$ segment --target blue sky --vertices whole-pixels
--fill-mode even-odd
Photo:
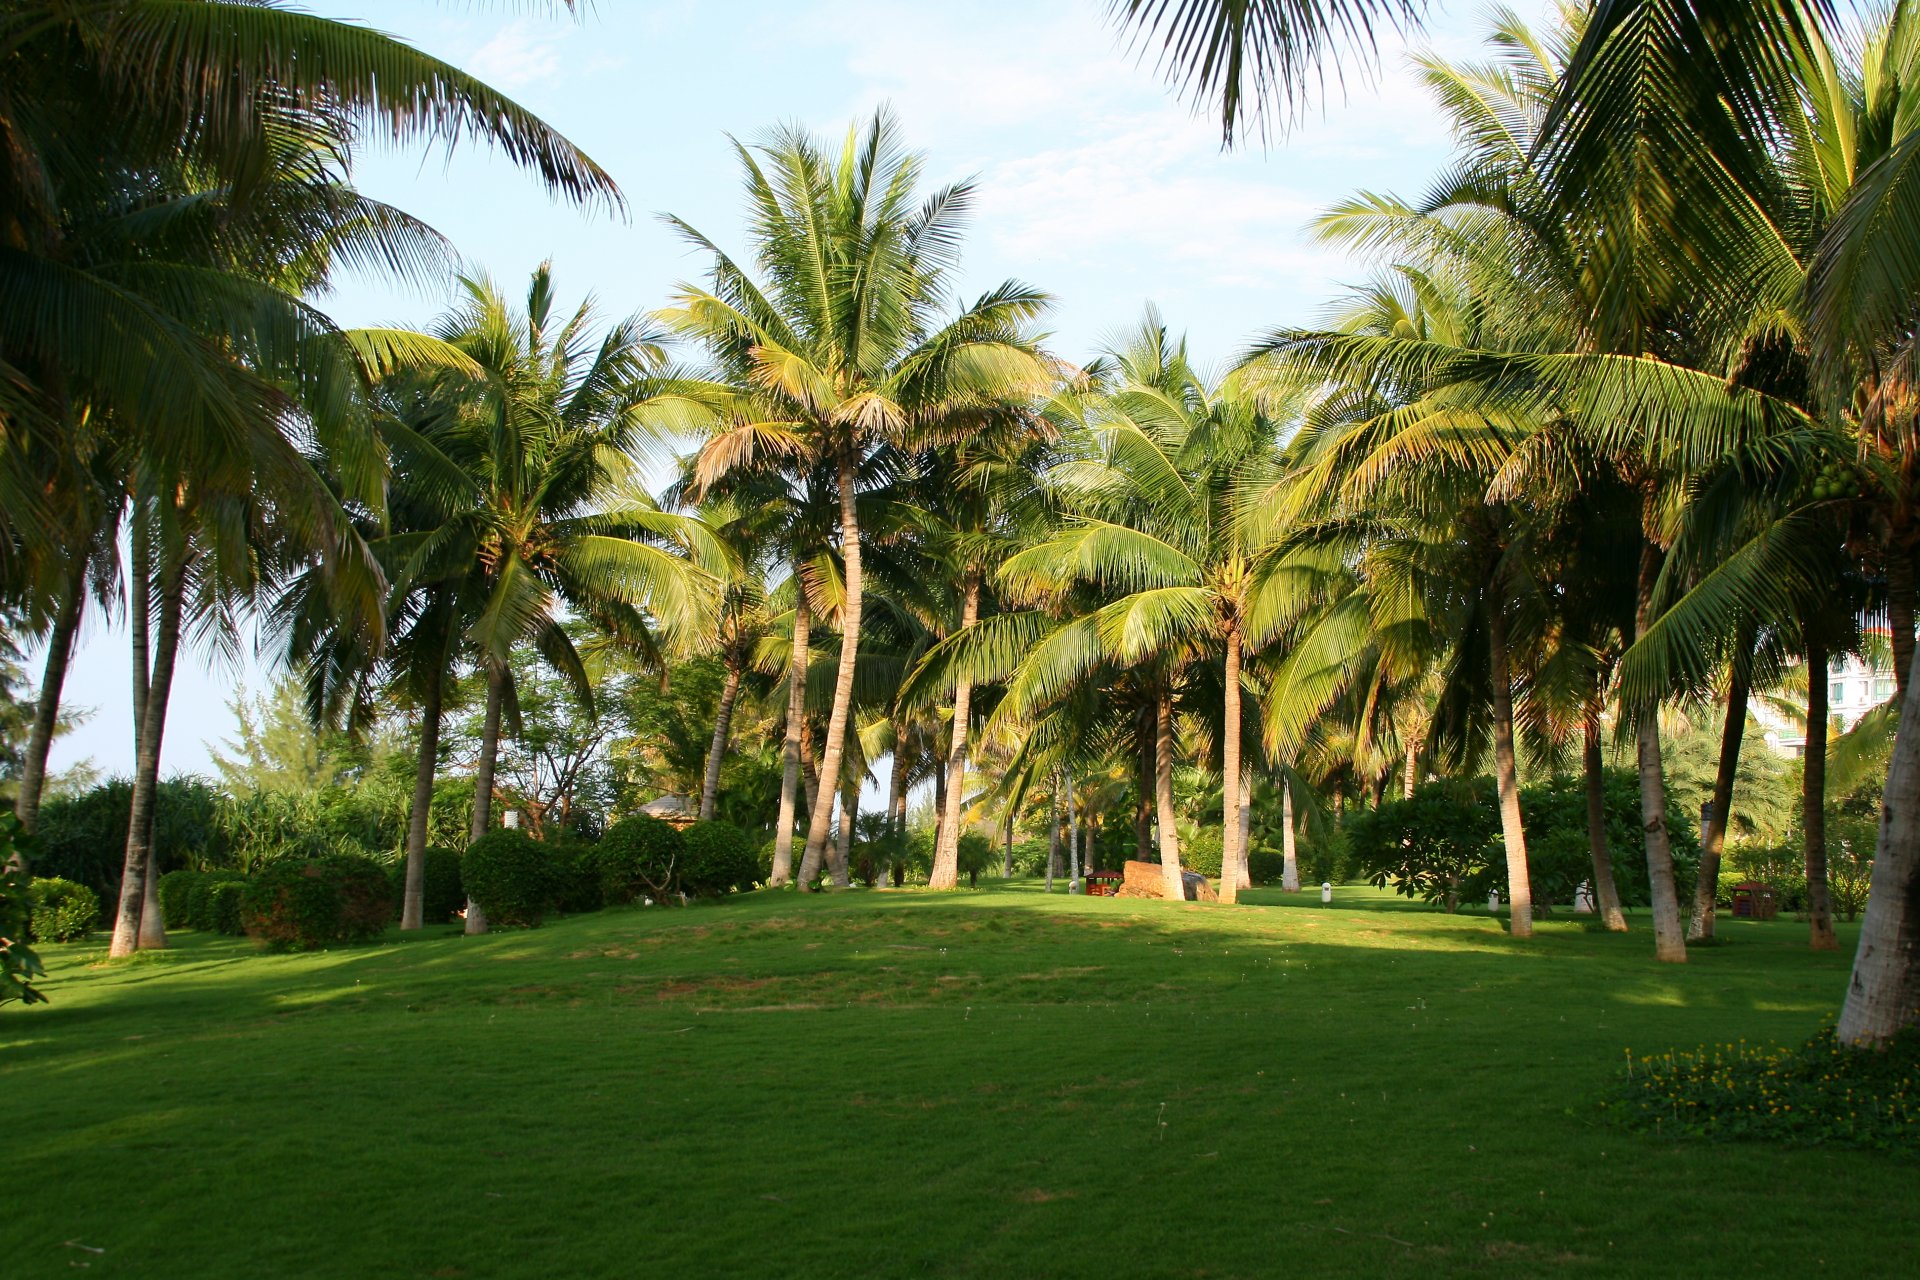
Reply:
[[[739,244],[740,198],[728,133],[750,143],[779,121],[835,134],[885,101],[895,108],[933,183],[974,177],[979,188],[961,292],[974,295],[1011,276],[1054,293],[1053,347],[1082,359],[1154,301],[1204,361],[1225,361],[1265,328],[1312,322],[1365,267],[1314,245],[1302,228],[1318,209],[1359,188],[1416,192],[1446,160],[1449,136],[1406,64],[1408,44],[1383,36],[1379,73],[1334,83],[1305,121],[1266,147],[1222,151],[1215,127],[1183,106],[1105,24],[1106,0],[737,0],[693,5],[598,0],[580,21],[544,15],[542,6],[393,0],[308,0],[314,12],[373,25],[489,80],[561,130],[612,173],[629,202],[624,218],[555,203],[525,174],[471,145],[450,156],[370,148],[355,175],[361,188],[426,220],[448,237],[470,265],[516,287],[542,258],[552,257],[562,298],[593,294],[609,317],[657,307],[702,264],[655,215],[672,211],[725,245]],[[67,691],[70,703],[94,709],[90,721],[55,745],[54,768],[87,758],[111,775],[132,765],[125,633],[96,628],[85,635]],[[226,705],[236,681],[261,684],[259,666],[212,663],[199,654],[182,658],[165,750],[166,772],[198,772],[234,726]],[[449,303],[449,290],[351,279],[321,304],[343,324],[424,324]],[[1473,52],[1487,23],[1483,6],[1453,2],[1417,43],[1456,57]],[[1512,7],[1538,21],[1548,0],[1520,0]]]

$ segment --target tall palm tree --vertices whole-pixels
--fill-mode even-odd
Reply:
[[[682,220],[673,222],[693,244],[714,255],[710,286],[686,286],[664,318],[674,329],[705,341],[725,383],[757,388],[767,417],[731,427],[708,445],[710,474],[717,475],[760,454],[775,453],[796,468],[820,468],[831,473],[839,504],[839,552],[846,591],[840,622],[841,652],[820,766],[821,796],[837,793],[852,709],[864,587],[858,494],[875,456],[890,447],[967,430],[977,405],[1002,402],[1020,388],[1041,389],[1049,375],[1026,328],[1047,304],[1043,294],[1009,281],[943,320],[973,187],[965,182],[942,189],[915,206],[922,159],[904,150],[896,120],[883,108],[862,128],[850,129],[836,154],[797,129],[780,129],[759,149],[735,144],[749,198],[752,259],[739,262]],[[826,850],[831,804],[814,806],[802,859],[801,880],[811,881]]]

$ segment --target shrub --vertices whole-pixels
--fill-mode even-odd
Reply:
[[[1196,872],[1217,884],[1222,874],[1224,851],[1223,828],[1210,826],[1197,829],[1182,842],[1181,861],[1185,868]]]
[[[29,884],[30,930],[33,940],[41,942],[66,942],[84,940],[99,921],[100,905],[99,897],[86,886],[60,878],[34,878]]]
[[[1280,851],[1257,848],[1250,851],[1248,857],[1249,877],[1255,885],[1279,884],[1284,879],[1284,858]]]
[[[461,871],[467,894],[486,915],[489,926],[537,926],[546,913],[554,907],[560,885],[550,850],[521,829],[503,828],[491,831],[469,845],[462,861]]]
[[[993,843],[988,837],[975,833],[960,835],[957,848],[958,873],[968,876],[970,884],[976,885],[979,874],[988,869],[993,853]]]
[[[1828,1028],[1800,1047],[1768,1048],[1738,1044],[1686,1053],[1669,1052],[1637,1058],[1629,1051],[1623,1075],[1606,1106],[1623,1126],[1673,1137],[1751,1139],[1800,1145],[1831,1143],[1910,1153],[1920,1141],[1920,1093],[1913,1085],[1920,1076],[1920,1028],[1907,1028],[1883,1051],[1844,1048]]]
[[[245,878],[234,872],[208,872],[199,874],[187,887],[187,903],[183,919],[187,927],[197,930],[236,933],[244,932],[238,917],[238,899],[232,892],[220,886],[244,884]]]
[[[1443,779],[1420,784],[1410,798],[1389,801],[1349,816],[1344,827],[1355,867],[1377,887],[1391,886],[1397,894],[1441,902],[1449,912],[1457,910],[1461,901],[1475,892],[1473,879],[1488,868],[1499,829],[1491,779],[1479,778],[1470,781]]]
[[[126,844],[131,792],[131,782],[121,779],[96,786],[78,795],[51,797],[43,806],[36,827],[37,850],[31,859],[34,873],[76,881],[93,889],[104,902],[117,898]],[[228,842],[218,818],[224,801],[208,781],[190,776],[162,779],[155,796],[154,861],[162,873],[194,863],[219,865],[228,855]]]
[[[466,905],[466,895],[462,878],[461,855],[456,851],[438,846],[428,846],[423,850],[422,923],[426,925],[445,924]],[[390,869],[395,916],[403,911],[408,859],[403,855]]]
[[[548,846],[556,879],[556,903],[558,910],[569,915],[598,911],[606,904],[597,857],[597,843],[572,834],[566,834]]]
[[[33,980],[45,974],[37,955],[26,943],[31,926],[31,896],[28,874],[13,865],[13,855],[29,856],[33,851],[33,842],[22,830],[17,817],[10,813],[0,813],[0,1006],[16,999],[27,1005],[46,1002],[47,997],[33,985]]]
[[[163,923],[167,929],[180,929],[189,927],[191,895],[202,874],[194,870],[183,869],[162,874],[157,889]]]
[[[684,842],[681,833],[663,820],[644,814],[625,818],[611,826],[596,848],[596,859],[606,900],[615,903],[630,902],[644,895],[663,902],[677,889]]]
[[[722,896],[734,890],[751,890],[758,876],[758,864],[749,836],[731,824],[716,820],[697,821],[681,832],[682,849],[680,880],[684,891],[693,896]]]
[[[234,936],[244,936],[246,932],[243,910],[244,898],[248,882],[245,877],[220,877],[204,888],[204,915],[207,922],[203,927],[212,931]]]
[[[380,935],[392,918],[391,886],[385,868],[370,859],[353,855],[337,854],[308,859],[288,859],[272,863],[244,885],[239,898],[245,932],[264,945],[278,949],[313,949],[336,943],[365,941]]]
[[[1592,879],[1584,774],[1554,776],[1522,790],[1520,797],[1535,903],[1571,903],[1579,885]],[[1650,903],[1637,773],[1625,768],[1604,771],[1604,809],[1615,882],[1624,906],[1643,906]],[[1667,824],[1679,895],[1683,904],[1691,898],[1699,857],[1698,815],[1692,818],[1669,792]],[[1496,887],[1508,898],[1503,857],[1496,855],[1484,884],[1475,886],[1479,897]]]

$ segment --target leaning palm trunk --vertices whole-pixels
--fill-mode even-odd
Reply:
[[[850,884],[850,858],[856,825],[860,784],[859,778],[850,777],[840,793],[839,825],[829,857],[828,870],[831,883],[836,888],[847,888]]]
[[[1726,710],[1710,813],[1703,841],[1688,936],[1690,943],[1715,937],[1717,893],[1726,833],[1730,815],[1731,797],[1744,733],[1751,674],[1751,634],[1742,627],[1739,648],[1731,665]]]
[[[148,898],[147,882],[154,874],[152,840],[162,739],[180,632],[186,581],[185,564],[170,564],[163,570],[159,617],[152,639],[152,665],[150,677],[144,669],[136,676],[136,687],[146,695],[136,709],[139,727],[124,868],[110,955],[120,957],[139,949],[165,947],[166,937],[159,911],[145,909]],[[136,653],[136,661],[144,667],[145,653]]]
[[[1241,801],[1239,819],[1240,841],[1240,855],[1238,865],[1238,884],[1241,889],[1252,888],[1250,870],[1252,777],[1250,770],[1243,770],[1240,779],[1240,791]]]
[[[1155,737],[1150,733],[1142,734],[1136,788],[1138,793],[1134,817],[1136,861],[1149,861],[1153,851],[1153,832],[1156,770]]]
[[[741,687],[742,673],[737,662],[729,657],[712,740],[706,764],[698,815],[701,820],[708,820],[714,817],[722,762],[729,739],[732,714]]]
[[[906,755],[906,741],[910,731],[906,720],[900,720],[894,726],[894,749],[890,768],[887,815],[889,833],[897,838],[905,835],[908,793],[908,765]]]
[[[1284,892],[1299,892],[1300,882],[1297,858],[1294,805],[1290,777],[1282,776],[1282,836],[1283,870],[1282,887]]]
[[[41,686],[21,771],[15,813],[24,831],[30,835],[34,830],[45,781],[46,769],[74,641],[84,607],[87,561],[84,553],[76,550],[62,597],[49,637]]]
[[[436,662],[428,674],[421,709],[421,738],[406,841],[406,866],[401,923],[401,930],[414,930],[423,927],[424,873],[425,853],[438,757],[445,663]]]
[[[1604,926],[1607,931],[1624,932],[1629,928],[1621,903],[1612,865],[1608,838],[1600,719],[1597,711],[1589,710],[1586,720],[1583,756],[1590,851],[1593,870],[1593,897]]]
[[[964,675],[955,682],[951,746],[946,766],[947,778],[942,816],[929,881],[931,889],[957,888],[957,850],[968,760],[968,745],[972,683]],[[964,574],[961,632],[969,631],[976,623],[981,582],[978,570],[970,565]]]
[[[801,786],[802,740],[804,727],[806,682],[809,663],[810,609],[804,584],[795,565],[796,604],[793,633],[793,649],[790,665],[788,706],[783,748],[783,772],[777,831],[769,883],[776,888],[784,886],[792,880],[792,847],[796,813]]]
[[[487,694],[479,761],[476,771],[474,803],[470,831],[470,839],[478,840],[490,830],[492,797],[506,680],[504,667],[489,663],[487,670]],[[483,909],[469,897],[465,920],[465,934],[480,934],[488,931],[489,926]]]
[[[860,532],[856,503],[856,460],[850,445],[841,451],[838,481],[840,498],[845,600],[841,611],[841,646],[834,694],[820,768],[820,792],[829,799],[837,790],[846,734],[849,725],[860,634],[863,584],[861,562]],[[814,806],[799,874],[802,885],[810,885],[817,876],[827,844],[831,817],[831,804]]]
[[[1185,896],[1173,800],[1173,730],[1170,692],[1163,686],[1158,695],[1156,710],[1155,764],[1155,791],[1160,854],[1166,893],[1171,901],[1183,901]]]
[[[1241,865],[1244,836],[1242,821],[1244,799],[1241,789],[1241,658],[1242,640],[1238,627],[1229,627],[1226,637],[1224,684],[1224,723],[1222,743],[1224,796],[1222,870],[1219,878],[1218,897],[1222,904],[1236,904],[1243,869]]]
[[[1920,1024],[1920,733],[1897,733],[1885,785],[1871,886],[1852,973],[1835,1034],[1843,1043],[1882,1047],[1903,1029]],[[1903,726],[1920,725],[1920,678],[1910,678],[1900,714]]]
[[[1836,950],[1839,946],[1834,932],[1826,850],[1824,806],[1828,708],[1827,697],[1827,653],[1824,643],[1809,636],[1805,646],[1809,685],[1803,768],[1802,817],[1810,948],[1817,950]]]
[[[1657,960],[1683,964],[1687,957],[1666,818],[1666,801],[1657,705],[1639,707],[1636,719],[1637,761]],[[1660,551],[1650,542],[1643,546],[1636,593],[1636,639],[1644,636],[1652,621],[1652,597],[1660,566]]]
[[[1532,908],[1530,874],[1519,797],[1516,755],[1513,736],[1513,700],[1505,618],[1498,598],[1492,600],[1488,615],[1494,720],[1493,725],[1494,751],[1501,822],[1507,863],[1511,937],[1522,938],[1532,937]]]

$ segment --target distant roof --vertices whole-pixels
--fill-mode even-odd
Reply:
[[[670,794],[651,801],[641,807],[640,812],[657,817],[686,814],[693,812],[693,806],[686,796]]]

